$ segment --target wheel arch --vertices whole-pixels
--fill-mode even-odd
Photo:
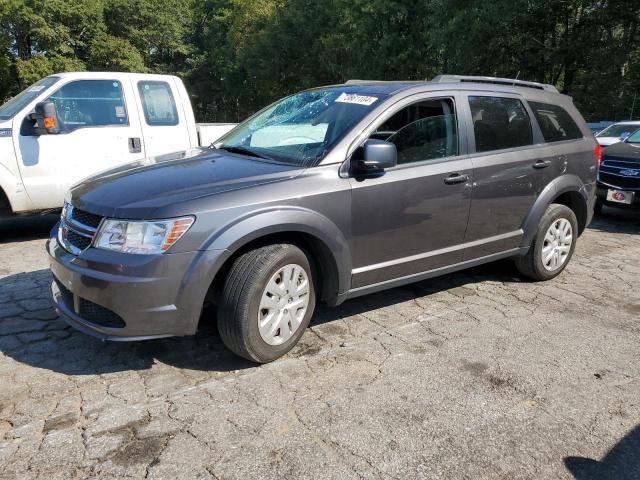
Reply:
[[[565,175],[557,178],[548,184],[535,201],[526,218],[522,228],[524,233],[521,247],[528,247],[530,246],[537,231],[538,225],[548,206],[553,203],[563,204],[572,210],[575,214],[578,220],[579,235],[582,233],[588,224],[590,218],[589,211],[589,198],[584,184],[579,177],[572,175]]]
[[[276,243],[292,243],[307,253],[319,277],[320,299],[331,305],[336,305],[341,302],[350,285],[351,257],[347,241],[338,227],[326,217],[313,211],[295,207],[287,207],[278,209],[271,209],[242,219],[214,234],[208,243],[208,250],[226,250],[225,258],[221,265],[214,267],[211,272],[207,298],[214,301],[221,290],[222,283],[235,259],[249,250]]]

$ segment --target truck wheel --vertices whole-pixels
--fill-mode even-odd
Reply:
[[[304,252],[296,246],[288,244],[276,244],[252,250],[238,257],[233,264],[225,280],[219,311],[218,328],[222,339],[226,346],[235,353],[254,362],[265,363],[275,360],[292,349],[307,328],[315,308],[315,293],[312,270],[308,259]]]
[[[570,208],[560,204],[551,204],[547,209],[540,222],[538,230],[530,249],[526,255],[515,259],[516,267],[522,275],[537,281],[548,280],[554,278],[562,272],[572,257],[576,244],[578,229],[576,216]]]

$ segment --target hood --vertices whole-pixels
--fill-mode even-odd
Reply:
[[[623,142],[619,142],[606,148],[603,152],[603,160],[609,158],[628,159],[640,162],[640,144],[636,144]]]
[[[607,146],[621,142],[620,138],[618,137],[596,137],[597,142],[602,146]]]
[[[109,170],[88,178],[73,186],[70,192],[71,203],[78,208],[97,214],[119,218],[159,218],[155,215],[166,207],[225,192],[290,178],[302,172],[302,167],[268,162],[246,156],[228,153],[223,150],[194,149],[187,151],[145,159]]]

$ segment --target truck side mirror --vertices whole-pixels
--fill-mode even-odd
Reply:
[[[50,101],[44,101],[36,104],[35,109],[35,114],[36,126],[35,131],[37,135],[50,134],[60,134],[60,128],[56,107],[54,103]]]

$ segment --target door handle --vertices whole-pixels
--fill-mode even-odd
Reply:
[[[542,169],[547,167],[550,166],[551,162],[548,160],[537,160],[533,165],[534,168],[538,169]]]
[[[465,174],[464,175],[457,173],[455,173],[444,179],[444,183],[448,185],[463,183],[467,182],[469,180],[469,176]]]
[[[128,138],[129,149],[130,153],[139,153],[142,151],[141,146],[141,139],[138,137]]]

